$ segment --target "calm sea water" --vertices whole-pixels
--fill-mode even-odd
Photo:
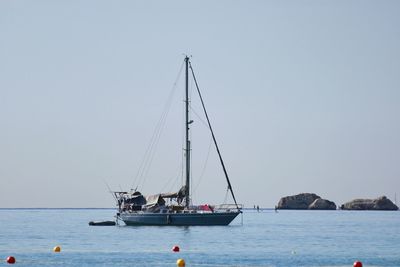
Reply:
[[[245,211],[243,217],[238,217],[230,226],[198,227],[167,227],[88,226],[88,222],[94,220],[113,220],[114,210],[78,209],[0,209],[0,265],[6,265],[4,260],[12,254],[16,259],[19,266],[176,266],[176,259],[183,258],[188,266],[352,266],[355,260],[361,260],[365,266],[400,266],[400,212],[346,211],[280,211],[276,213],[272,210],[265,210],[261,212]],[[55,253],[51,250],[57,245],[62,247],[61,253]],[[181,252],[173,253],[171,249],[175,245],[180,246]]]

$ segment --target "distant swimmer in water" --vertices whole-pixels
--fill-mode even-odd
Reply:
[[[257,212],[259,212],[259,206],[257,204]]]

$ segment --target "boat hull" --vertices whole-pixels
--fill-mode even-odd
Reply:
[[[235,218],[240,212],[228,212],[206,213],[121,213],[120,217],[126,225],[132,226],[137,225],[145,225],[168,226],[204,226],[225,225],[229,225]]]

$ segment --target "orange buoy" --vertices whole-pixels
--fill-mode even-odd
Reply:
[[[182,259],[178,259],[177,262],[177,266],[180,267],[185,267],[185,261]]]
[[[180,250],[179,246],[173,246],[172,251],[175,252],[179,252]]]
[[[362,267],[363,265],[362,266],[362,262],[358,261],[355,261],[353,265],[353,267]]]
[[[14,257],[13,256],[9,256],[8,258],[7,256],[6,262],[10,264],[14,264],[16,261]]]
[[[61,247],[59,246],[55,246],[53,249],[54,252],[61,252]]]

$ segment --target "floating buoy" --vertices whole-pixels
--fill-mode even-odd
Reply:
[[[353,267],[362,267],[363,265],[362,266],[362,262],[358,261],[355,261],[353,265]]]
[[[9,256],[8,258],[7,256],[6,262],[10,264],[14,264],[16,261],[14,257],[13,256]]]
[[[185,265],[185,261],[182,259],[178,259],[177,262],[176,261],[178,267],[184,267]]]
[[[61,252],[61,247],[59,246],[55,246],[53,249],[54,252]]]
[[[172,251],[175,252],[179,252],[180,250],[179,246],[173,246]]]

